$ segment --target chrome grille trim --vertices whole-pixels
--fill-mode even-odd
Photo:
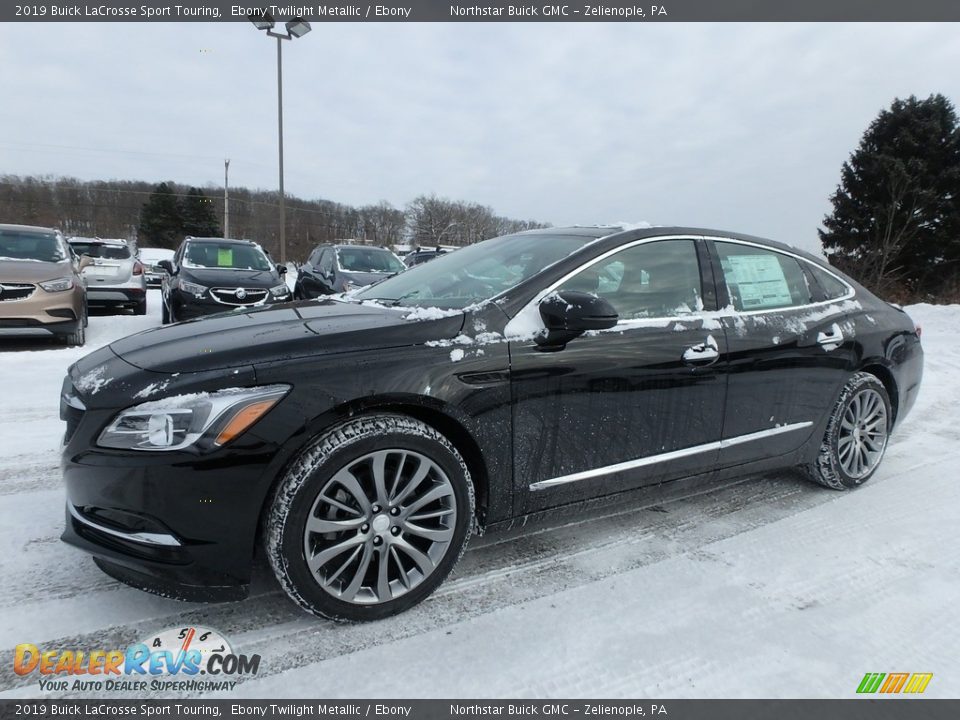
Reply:
[[[258,288],[244,289],[246,294],[242,300],[236,296],[237,288],[211,288],[210,293],[212,298],[218,303],[235,307],[242,307],[260,304],[266,300],[269,291],[266,289]]]
[[[35,284],[25,283],[0,283],[0,302],[14,301],[27,299],[33,295],[37,287]]]

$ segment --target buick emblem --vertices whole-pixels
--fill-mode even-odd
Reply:
[[[242,300],[246,297],[247,293],[245,289],[243,288],[239,288],[235,290],[235,295],[238,300]]]

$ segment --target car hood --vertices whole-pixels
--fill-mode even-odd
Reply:
[[[142,369],[165,373],[195,372],[238,367],[301,357],[340,353],[359,350],[409,346],[456,337],[463,325],[464,314],[460,312],[430,319],[412,319],[410,309],[393,308],[371,303],[362,304],[325,300],[290,303],[247,311],[236,311],[150,330],[116,341],[109,347],[123,360]]]
[[[40,282],[62,277],[74,276],[74,271],[72,265],[69,261],[59,263],[10,259],[0,259],[0,282]]]
[[[275,286],[283,282],[275,271],[267,270],[238,270],[195,268],[182,268],[181,274],[189,281],[209,287],[222,287],[267,288]]]

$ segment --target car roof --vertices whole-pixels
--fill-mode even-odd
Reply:
[[[231,244],[253,246],[258,245],[254,241],[243,239],[234,239],[210,237],[186,237],[184,242],[205,242],[221,244]]]
[[[127,240],[116,238],[92,238],[75,236],[67,239],[69,243],[77,242],[90,243],[97,244],[120,245],[126,246],[129,244]]]
[[[45,234],[50,233],[56,234],[60,232],[57,229],[53,228],[38,226],[34,226],[15,224],[0,224],[0,230],[27,232],[41,233]]]
[[[782,250],[801,256],[818,264],[823,264],[823,260],[804,250],[778,241],[736,232],[706,228],[683,226],[666,226],[632,227],[623,225],[555,227],[524,231],[517,235],[574,235],[592,237],[606,241],[608,237],[612,245],[627,239],[637,239],[667,235],[679,235],[717,237],[746,241],[778,250]]]
[[[329,246],[338,249],[342,249],[353,248],[360,249],[383,250],[390,252],[387,248],[382,247],[374,245],[350,244],[335,244]]]

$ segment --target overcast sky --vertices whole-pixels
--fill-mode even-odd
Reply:
[[[953,24],[506,24],[315,24],[312,34],[284,45],[286,184],[288,193],[360,205],[385,200],[399,207],[422,192],[479,202],[507,216],[564,224],[627,221],[708,226],[768,236],[811,249],[843,163],[872,118],[896,96],[941,94],[960,100],[960,26]],[[275,43],[246,23],[192,24],[0,24],[0,173],[69,175],[87,179],[134,179],[223,186],[223,157],[231,157],[231,185],[277,188]]]

